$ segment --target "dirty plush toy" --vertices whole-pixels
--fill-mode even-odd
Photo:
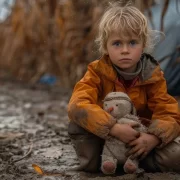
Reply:
[[[137,159],[131,160],[131,158],[125,156],[125,152],[128,150],[123,142],[113,137],[109,136],[109,137],[105,142],[105,143],[102,154],[102,160],[101,169],[104,174],[114,174],[116,170],[117,166],[117,164],[123,165],[123,168],[126,173],[136,173],[140,170],[138,167],[138,161]],[[147,131],[146,127],[141,124],[137,116],[136,115],[136,111],[128,95],[122,92],[111,92],[105,97],[103,106],[104,110],[111,114],[117,121],[117,123],[123,124],[127,124],[134,123],[134,121],[138,122],[139,126],[135,128],[137,131],[142,132],[147,132]]]

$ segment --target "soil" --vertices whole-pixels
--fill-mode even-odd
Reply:
[[[6,81],[1,80],[0,83],[1,86],[0,91],[0,180],[34,180],[38,179],[47,180],[87,180],[85,179],[94,180],[109,180],[113,179],[122,180],[180,180],[180,174],[172,173],[145,173],[138,176],[136,175],[123,175],[105,176],[100,173],[94,174],[70,170],[78,166],[78,161],[75,153],[67,133],[68,117],[66,108],[72,91],[56,86],[32,85]],[[42,175],[37,173],[32,166],[32,164],[36,164],[43,169]]]

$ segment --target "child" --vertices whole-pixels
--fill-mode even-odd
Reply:
[[[99,35],[97,40],[102,57],[99,59],[89,64],[87,71],[84,76],[76,85],[68,106],[68,114],[71,121],[70,122],[68,131],[80,162],[80,168],[85,171],[94,172],[98,171],[100,168],[101,154],[104,141],[109,136],[113,136],[127,144],[131,149],[127,154],[127,156],[131,155],[135,158],[141,158],[140,165],[147,171],[175,171],[180,172],[180,138],[178,137],[180,133],[180,117],[178,113],[178,104],[176,100],[167,93],[166,83],[159,65],[155,59],[150,55],[143,52],[147,49],[151,47],[150,40],[150,31],[147,26],[147,21],[144,15],[136,8],[130,4],[122,5],[116,3],[110,5],[102,17],[99,26]],[[133,102],[139,117],[148,119],[152,122],[148,128],[148,133],[139,133],[132,128],[138,124],[117,124],[115,120],[106,112],[102,108],[102,101],[107,94],[113,91],[118,91],[127,93]],[[107,163],[105,170],[110,173],[113,168],[112,165]]]

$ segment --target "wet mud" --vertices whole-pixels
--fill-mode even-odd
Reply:
[[[101,173],[95,174],[88,173],[71,170],[78,166],[78,161],[75,153],[67,133],[68,118],[66,109],[71,92],[69,90],[54,86],[30,85],[0,80],[1,89],[0,90],[0,180],[34,180],[38,179],[47,180],[87,180],[85,179],[93,180],[109,180],[113,179],[122,180],[167,180],[180,180],[180,175],[175,173],[157,173],[153,174],[149,173],[145,173],[138,176],[136,175],[123,175],[105,176]],[[34,164],[42,168],[41,174],[37,173],[32,166]]]

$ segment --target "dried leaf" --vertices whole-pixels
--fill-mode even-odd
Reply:
[[[36,164],[32,164],[32,166],[36,172],[40,175],[45,176],[64,176],[68,177],[72,175],[65,174],[64,172],[54,173],[46,173],[41,169],[43,168],[41,168],[37,165]]]
[[[42,169],[37,165],[36,164],[32,164],[32,166],[37,173],[41,175],[44,175],[44,173]]]

